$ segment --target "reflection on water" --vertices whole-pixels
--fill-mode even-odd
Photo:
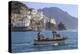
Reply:
[[[34,41],[33,41],[37,36],[37,32],[12,32],[12,52],[25,52],[38,51],[44,51],[55,50],[68,49],[73,49],[77,48],[77,41],[78,43],[77,39],[78,35],[77,32],[72,32],[74,31],[70,32],[72,31],[65,31],[61,32],[58,32],[62,35],[60,36],[68,37],[68,39],[67,39],[65,44],[60,45],[56,46],[52,45],[33,45]],[[51,34],[52,35],[53,34],[49,31],[45,32],[42,32],[43,35],[44,33],[45,37],[52,38]]]

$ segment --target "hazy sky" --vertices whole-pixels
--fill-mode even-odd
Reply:
[[[40,9],[39,8],[41,9],[47,7],[57,7],[67,12],[72,16],[77,17],[78,13],[78,9],[77,5],[67,4],[60,4],[48,3],[42,3],[30,2],[22,2],[25,4],[30,8]]]

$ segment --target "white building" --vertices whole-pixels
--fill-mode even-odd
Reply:
[[[40,20],[43,18],[43,12],[41,12],[35,9],[33,9],[31,13],[32,15],[32,17],[35,21]]]
[[[51,18],[53,19],[50,19],[50,23],[55,24],[56,26],[56,22],[55,19]]]

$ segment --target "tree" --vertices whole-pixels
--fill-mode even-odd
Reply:
[[[10,1],[11,5],[10,9],[11,7],[11,12],[20,14],[20,10],[23,8],[20,7],[25,7],[27,11],[28,7],[26,5],[18,1]]]
[[[61,21],[58,25],[58,30],[66,30],[66,27]]]

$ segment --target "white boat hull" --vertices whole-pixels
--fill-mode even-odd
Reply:
[[[34,45],[59,45],[65,43],[65,41],[34,41]]]

